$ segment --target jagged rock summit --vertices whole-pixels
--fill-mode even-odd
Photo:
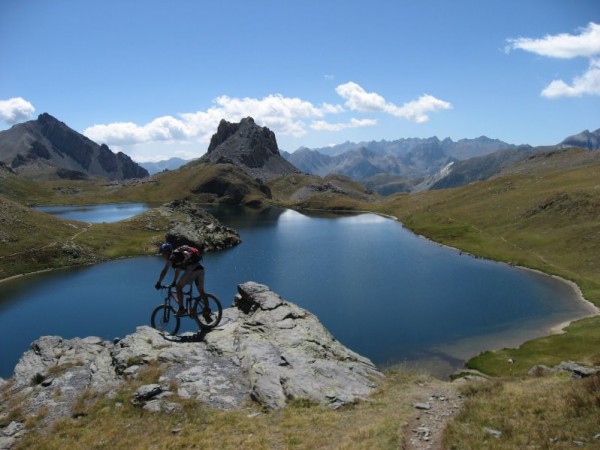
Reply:
[[[19,175],[34,178],[58,178],[81,179],[90,176],[98,176],[116,180],[147,177],[149,173],[122,152],[115,154],[105,144],[99,145],[47,113],[43,113],[34,120],[15,125],[8,130],[0,131],[0,161],[13,169]]]
[[[45,336],[35,341],[16,366],[12,379],[0,386],[0,398],[6,395],[23,398],[20,408],[30,417],[45,413],[44,420],[49,422],[69,414],[83,392],[111,398],[125,383],[149,366],[160,371],[159,383],[144,386],[131,396],[133,402],[148,410],[168,412],[178,408],[177,399],[197,399],[214,407],[226,409],[241,407],[251,400],[270,408],[282,408],[292,399],[306,399],[335,408],[367,398],[384,377],[370,361],[345,347],[330,334],[313,314],[283,299],[264,285],[248,282],[240,285],[232,307],[225,309],[221,324],[203,337],[164,335],[149,326],[139,326],[135,333],[111,342],[94,337],[66,339],[56,336]],[[7,405],[0,402],[0,417],[6,413]]]
[[[234,164],[253,177],[266,180],[288,173],[301,173],[296,167],[281,156],[274,133],[266,127],[258,126],[252,117],[243,118],[240,123],[231,123],[225,120],[221,120],[216,133],[212,136],[207,152],[200,160],[205,162]]]

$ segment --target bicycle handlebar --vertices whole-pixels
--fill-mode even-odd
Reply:
[[[159,285],[159,288],[162,289],[175,289],[175,286],[173,285]],[[186,295],[191,294],[192,290],[191,286],[190,289],[182,292],[184,293],[182,294]]]

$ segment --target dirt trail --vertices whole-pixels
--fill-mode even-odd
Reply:
[[[443,430],[448,422],[458,414],[464,404],[464,400],[459,391],[460,383],[434,379],[421,382],[414,387],[414,401],[415,414],[413,418],[406,426],[402,448],[406,450],[423,450],[427,449],[436,450],[442,450],[441,442]]]

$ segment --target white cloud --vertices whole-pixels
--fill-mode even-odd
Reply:
[[[16,97],[8,100],[0,100],[0,120],[12,125],[21,122],[30,118],[35,111],[35,109],[31,103],[20,97]]]
[[[440,110],[452,109],[452,105],[449,103],[438,99],[430,95],[425,94],[418,99],[405,104],[402,107],[396,108],[393,114],[397,116],[412,120],[418,123],[422,123],[426,122],[430,119],[426,113],[433,112]]]
[[[352,118],[350,122],[342,123],[331,123],[324,121],[313,121],[310,126],[310,128],[316,131],[339,131],[347,129],[363,127],[370,126],[375,126],[377,123],[377,121],[373,119],[360,119]]]
[[[572,85],[569,85],[562,80],[554,80],[542,91],[541,95],[548,98],[569,97],[581,96],[585,94],[594,95],[600,95],[600,60],[592,60],[589,69],[581,76],[574,79]]]
[[[353,82],[347,82],[347,83],[340,85],[336,88],[336,92],[343,98],[346,100],[346,105],[350,110],[365,112],[387,111],[394,106],[386,102],[384,98],[378,94],[366,92],[361,86]]]
[[[562,33],[557,35],[548,35],[541,39],[520,38],[508,40],[509,44],[507,51],[518,49],[549,57],[567,59],[582,57],[591,59],[588,70],[580,76],[575,78],[570,85],[562,80],[554,80],[540,93],[544,97],[549,98],[572,97],[586,95],[600,95],[600,59],[596,56],[600,55],[600,25],[592,22],[587,27],[580,29],[578,35]]]
[[[262,98],[235,98],[224,95],[214,99],[211,107],[202,111],[163,116],[141,125],[131,122],[120,122],[93,125],[82,131],[86,136],[98,143],[104,143],[116,150],[129,146],[129,153],[133,152],[139,160],[146,157],[152,147],[161,147],[163,154],[165,146],[193,146],[197,148],[199,143],[208,144],[221,119],[236,123],[245,117],[252,116],[259,125],[268,127],[279,136],[299,138],[305,136],[309,130],[341,131],[347,129],[377,125],[377,120],[370,118],[354,118],[334,124],[324,119],[328,116],[348,112],[344,105],[324,103],[319,106],[305,100],[294,97],[285,97],[280,94],[273,94]],[[356,83],[349,82],[338,86],[336,90],[345,100],[346,107],[354,111],[372,113],[386,113],[420,123],[427,121],[429,112],[451,108],[450,104],[429,95],[423,95],[418,99],[400,106],[388,102],[381,96],[375,93],[368,93]],[[168,153],[176,151],[171,148]]]
[[[97,142],[106,143],[112,145],[127,145],[139,143],[160,141],[177,140],[193,137],[194,132],[188,123],[170,116],[162,116],[145,125],[141,126],[131,122],[118,122],[105,125],[95,125],[84,130],[84,134],[91,139]]]
[[[260,99],[252,98],[234,98],[227,96],[220,96],[213,101],[214,106],[205,111],[179,114],[179,118],[171,116],[160,117],[145,125],[119,122],[105,125],[95,125],[84,130],[84,134],[96,142],[102,142],[112,145],[129,145],[137,143],[164,141],[189,140],[207,143],[215,131],[221,118],[235,123],[245,117],[252,116],[256,122],[271,129],[277,134],[300,137],[306,134],[306,126],[303,120],[341,112],[344,108],[334,105],[324,104],[320,107],[299,98],[288,98],[276,93]]]
[[[600,54],[600,25],[592,22],[585,28],[580,29],[580,34],[575,35],[564,33],[556,35],[548,35],[540,39],[523,38],[511,39],[508,40],[509,44],[507,50],[519,49],[545,56],[557,58],[564,58],[568,59],[578,57],[590,57]]]
[[[399,117],[419,123],[425,122],[429,120],[427,113],[452,108],[450,103],[438,99],[430,95],[423,95],[416,100],[403,104],[405,105],[399,106],[387,101],[379,94],[365,91],[362,87],[353,82],[348,82],[337,87],[336,92],[346,100],[345,105],[351,110],[365,112],[384,112]]]

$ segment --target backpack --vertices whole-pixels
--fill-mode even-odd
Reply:
[[[185,266],[186,267],[190,265],[199,263],[202,259],[202,255],[200,250],[194,247],[187,245],[182,245],[174,250],[171,255],[170,259],[172,263],[172,267],[176,267],[177,268]]]

